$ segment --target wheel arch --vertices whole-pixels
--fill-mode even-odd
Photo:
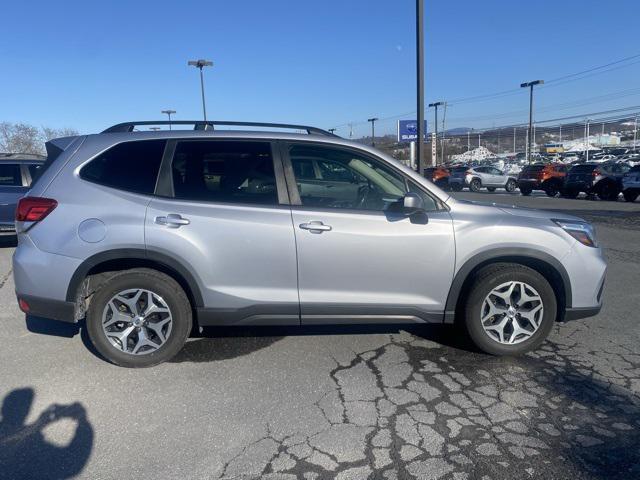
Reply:
[[[445,310],[445,323],[453,323],[455,316],[463,306],[466,295],[471,286],[477,272],[486,265],[501,263],[511,263],[523,265],[533,269],[545,277],[556,293],[558,304],[558,321],[563,320],[565,309],[572,307],[572,295],[570,278],[565,268],[557,259],[546,253],[534,249],[524,248],[509,248],[507,249],[497,249],[480,253],[465,262],[455,275],[447,300]]]
[[[91,275],[134,268],[151,268],[166,274],[178,282],[188,296],[193,308],[203,307],[204,303],[201,291],[195,277],[188,266],[163,253],[142,249],[126,248],[103,251],[87,258],[75,271],[69,283],[66,296],[67,301],[77,303],[79,293],[85,279]]]

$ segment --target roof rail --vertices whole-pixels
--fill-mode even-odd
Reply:
[[[136,126],[147,125],[193,125],[195,130],[213,130],[216,125],[254,127],[277,128],[303,130],[309,134],[313,134],[336,137],[336,135],[325,130],[319,128],[302,125],[255,122],[225,121],[213,120],[215,121],[191,120],[161,120],[157,121],[146,121],[126,122],[114,125],[100,133],[110,133],[133,132]]]

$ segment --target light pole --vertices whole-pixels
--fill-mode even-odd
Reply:
[[[424,47],[424,0],[416,0],[416,82],[417,94],[416,98],[417,104],[417,163],[417,172],[422,175],[422,168],[424,140]]]
[[[516,127],[514,127],[513,132],[513,148],[514,156],[516,153]]]
[[[468,130],[467,133],[467,151],[471,150],[470,149],[470,131],[472,130]]]
[[[371,125],[372,131],[371,129],[372,135],[372,147],[375,147],[375,122],[379,119],[376,117],[372,117],[374,118],[369,118],[367,121],[371,123]]]
[[[478,136],[478,149],[481,145],[481,134],[479,131]]]
[[[177,111],[168,109],[169,110],[162,110],[161,113],[168,115],[169,126],[169,130],[172,130],[171,119],[171,115],[177,113],[175,112]]]
[[[634,120],[634,134],[633,149],[634,153],[636,151],[636,147],[637,131],[637,115]]]
[[[203,112],[204,121],[206,122],[207,118],[206,113],[205,96],[204,87],[203,72],[203,68],[209,66],[213,66],[213,62],[203,59],[195,60],[188,61],[188,66],[193,66],[199,69],[200,73],[201,92]]]
[[[590,123],[590,119],[586,118],[588,119],[585,119],[585,141],[586,159],[587,163],[589,160],[589,135],[590,135],[589,131]]]
[[[434,166],[437,166],[437,150],[438,128],[438,106],[443,105],[446,103],[441,101],[440,101],[428,104],[428,108],[434,107],[435,109],[435,128],[436,146],[435,150],[436,154],[436,158],[433,159]]]
[[[336,128],[329,128],[328,131],[333,134],[336,130]]]
[[[528,145],[527,162],[531,164],[531,144],[533,133],[532,129],[533,117],[533,87],[536,85],[540,85],[544,83],[543,79],[530,82],[522,83],[521,88],[530,88],[530,102],[529,116]]]

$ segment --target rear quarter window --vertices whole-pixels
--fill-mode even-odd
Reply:
[[[22,186],[22,178],[20,166],[19,164],[8,164],[0,164],[0,186]]]
[[[142,140],[121,143],[112,147],[98,156],[82,168],[80,172],[80,177],[85,180],[102,185],[130,192],[145,194],[153,194],[154,192],[160,166],[166,143],[166,140]]]

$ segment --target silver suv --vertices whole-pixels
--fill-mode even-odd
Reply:
[[[506,174],[501,170],[495,167],[489,166],[481,166],[468,169],[465,176],[465,182],[471,192],[478,192],[482,187],[486,187],[488,191],[492,192],[499,188],[503,188],[508,192],[514,192],[517,186],[517,178],[513,176]]]
[[[69,322],[86,321],[87,332],[97,351],[113,363],[129,367],[150,366],[169,359],[181,349],[193,327],[225,325],[301,325],[363,323],[461,323],[480,350],[497,355],[517,355],[539,346],[556,322],[596,315],[600,309],[606,265],[591,226],[579,218],[534,210],[478,204],[454,199],[421,176],[378,151],[311,127],[245,123],[249,127],[300,129],[307,134],[212,129],[225,122],[190,122],[196,129],[134,132],[135,125],[163,122],[142,122],[117,125],[100,134],[53,140],[48,165],[15,212],[19,243],[12,262],[19,307],[27,314]]]

